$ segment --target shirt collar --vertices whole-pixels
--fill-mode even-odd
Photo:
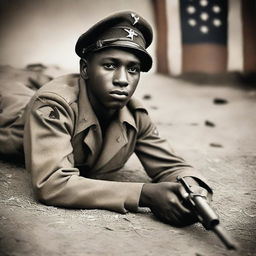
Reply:
[[[127,106],[124,106],[119,112],[119,119],[120,123],[124,124],[127,123],[133,127],[137,130],[137,129],[134,117],[132,114],[132,113]]]
[[[93,110],[91,105],[87,94],[86,85],[84,79],[81,77],[80,76],[79,83],[79,90],[78,109],[78,120],[77,133],[78,133],[94,125],[99,125],[98,120]]]
[[[77,133],[81,132],[81,131],[86,129],[89,127],[94,125],[99,126],[99,123],[97,118],[95,112],[94,112],[89,100],[86,88],[86,84],[83,78],[81,77],[80,76],[79,83],[80,91],[79,95],[78,110],[79,111],[78,116],[78,126]],[[119,111],[118,118],[119,119],[115,121],[119,121],[122,124],[127,123],[133,127],[137,130],[136,125],[133,114],[132,113],[127,106],[125,106]]]

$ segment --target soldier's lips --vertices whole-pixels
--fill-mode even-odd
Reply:
[[[110,92],[110,95],[114,98],[119,99],[123,100],[121,99],[126,99],[128,97],[128,93],[127,91],[119,90],[114,90]]]

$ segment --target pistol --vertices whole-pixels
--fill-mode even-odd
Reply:
[[[177,181],[181,183],[185,190],[188,194],[186,201],[187,205],[192,212],[196,215],[199,221],[204,227],[206,230],[210,230],[214,232],[216,234],[226,247],[227,249],[231,250],[235,250],[237,249],[237,245],[230,235],[229,234],[220,223],[219,217],[211,207],[207,201],[206,198],[200,195],[193,192],[190,187],[186,182],[184,178],[176,177]]]

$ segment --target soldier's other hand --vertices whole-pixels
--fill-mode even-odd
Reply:
[[[139,205],[143,207],[149,207],[155,216],[164,222],[170,224],[174,226],[180,226],[178,227],[189,225],[197,222],[196,216],[190,212],[190,210],[185,207],[182,202],[187,196],[186,192],[182,186],[178,183],[174,182],[162,182],[160,183],[156,183],[154,184],[150,183],[144,184],[142,190]]]

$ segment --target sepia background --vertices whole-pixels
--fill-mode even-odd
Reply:
[[[74,48],[75,44],[79,36],[87,30],[91,26],[101,19],[115,12],[125,10],[135,10],[148,20],[153,25],[153,11],[151,5],[151,1],[145,0],[138,1],[134,0],[127,1],[125,0],[112,0],[108,1],[100,0],[95,1],[83,0],[76,0],[72,1],[68,0],[41,0],[37,1],[25,0],[13,0],[11,1],[1,1],[1,30],[0,63],[12,65],[22,68],[29,63],[34,63],[41,62],[47,65],[58,65],[64,69],[78,71],[78,67],[79,57],[75,55]],[[150,52],[154,52],[153,46]]]
[[[190,1],[181,1],[190,11],[188,17],[181,17],[179,0],[137,0],[111,0],[107,1],[101,0],[92,1],[86,0],[53,0],[41,0],[37,1],[27,0],[15,0],[7,1],[1,0],[0,5],[1,18],[0,34],[1,38],[0,53],[0,65],[9,65],[22,68],[28,64],[41,62],[47,65],[57,65],[64,69],[78,71],[78,58],[74,52],[74,46],[78,37],[90,27],[102,18],[118,11],[131,10],[138,12],[152,25],[154,33],[154,41],[148,50],[158,66],[158,71],[175,75],[193,71],[212,73],[219,73],[227,71],[255,72],[256,61],[254,56],[256,55],[255,14],[255,0],[211,1],[211,6],[206,0]],[[208,24],[208,41],[204,42],[196,41],[200,44],[200,48],[193,47],[194,56],[189,55],[187,48],[192,42],[182,42],[182,20],[187,18],[187,22],[193,22],[193,12],[204,14],[197,17]],[[207,5],[213,9],[224,2],[228,3],[227,12],[221,16],[217,16],[225,11],[220,8],[214,12],[210,8],[206,9]],[[228,30],[217,34],[211,22],[215,24],[215,28],[221,28],[225,26]],[[189,37],[195,38],[195,32],[185,31]],[[227,42],[219,42],[223,37],[227,37]],[[206,43],[209,48],[205,50]],[[193,46],[199,45],[193,42]],[[212,64],[208,64],[208,58]],[[200,27],[199,20],[196,21]]]
[[[221,222],[238,243],[240,248],[237,252],[227,251],[215,235],[205,230],[198,224],[179,229],[159,222],[147,209],[137,213],[129,213],[124,215],[102,210],[80,210],[62,209],[42,205],[35,200],[24,165],[13,158],[7,159],[0,155],[0,255],[115,255],[146,255],[150,256],[159,255],[211,256],[222,255],[251,256],[255,255],[256,219],[256,140],[255,136],[256,120],[256,1],[248,0],[114,0],[0,0],[0,89],[5,87],[6,78],[10,81],[29,79],[33,71],[26,66],[33,64],[43,73],[53,78],[66,72],[79,72],[79,58],[75,53],[74,48],[77,38],[91,26],[101,19],[118,11],[131,10],[141,15],[153,26],[154,40],[148,50],[153,57],[154,63],[152,70],[148,74],[143,74],[136,95],[148,109],[162,136],[167,138],[175,151],[205,175],[214,190],[213,207],[219,215]],[[132,156],[123,172],[115,179],[122,180],[145,182],[149,181],[136,157]],[[184,13],[179,12],[182,5]]]

